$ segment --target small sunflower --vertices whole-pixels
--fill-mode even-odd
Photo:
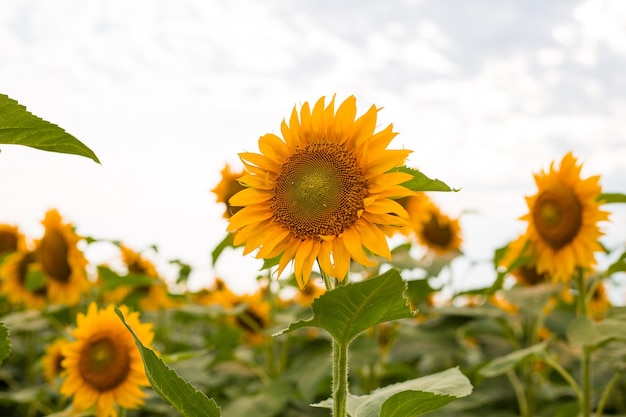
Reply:
[[[587,270],[596,264],[594,252],[603,250],[598,240],[602,233],[597,225],[599,221],[608,220],[609,213],[600,209],[600,205],[597,198],[601,192],[598,175],[584,179],[580,178],[581,166],[571,152],[565,155],[557,170],[553,161],[548,172],[543,171],[533,176],[539,191],[526,199],[530,211],[520,219],[528,222],[526,236],[533,243],[537,256],[537,272],[547,273],[556,281],[568,281],[578,266]]]
[[[4,256],[13,252],[26,249],[25,239],[23,235],[19,230],[17,226],[6,224],[0,224],[0,260]]]
[[[244,331],[248,343],[255,345],[262,343],[268,337],[264,332],[269,327],[270,321],[270,312],[271,310],[270,303],[264,299],[265,290],[260,290],[252,294],[245,294],[238,296],[234,303],[235,307],[245,304],[245,309],[240,313],[234,317],[234,321],[237,326]]]
[[[220,278],[216,278],[213,286],[202,290],[193,294],[192,300],[198,304],[207,306],[210,305],[218,305],[227,308],[232,308],[235,304],[238,296],[230,290],[224,280]]]
[[[72,332],[75,341],[69,343],[61,350],[65,358],[62,362],[64,379],[60,391],[65,396],[73,396],[73,406],[76,411],[82,411],[95,407],[96,417],[117,417],[116,405],[126,409],[136,409],[142,405],[145,394],[141,388],[149,385],[140,354],[133,337],[114,311],[114,306],[110,305],[104,309],[98,309],[95,303],[91,303],[86,314],[78,314],[76,327]],[[144,345],[149,346],[153,339],[152,325],[148,323],[141,323],[137,312],[129,313],[127,306],[120,306],[120,310],[130,326]]]
[[[604,282],[599,282],[595,287],[593,292],[589,300],[588,308],[590,317],[596,320],[600,320],[605,317],[607,313],[610,309],[612,305],[608,297],[606,287]]]
[[[45,348],[45,352],[43,358],[43,369],[44,379],[49,383],[53,383],[63,370],[62,363],[64,356],[62,352],[63,348],[70,342],[64,338],[60,338],[55,340]]]
[[[460,225],[459,220],[451,217],[443,213],[438,206],[432,202],[424,208],[425,213],[421,216],[423,221],[416,225],[415,232],[418,241],[436,255],[445,255],[459,250],[462,242]]]
[[[89,283],[86,270],[87,260],[78,246],[81,239],[74,231],[70,223],[64,223],[58,211],[53,209],[47,212],[42,223],[45,229],[43,237],[35,242],[35,252],[37,261],[40,265],[46,279],[47,295],[49,300],[53,303],[62,303],[70,305],[74,305],[78,303],[82,294],[89,288]]]
[[[128,274],[147,276],[152,279],[149,285],[131,286],[126,285],[120,286],[108,291],[103,295],[103,299],[107,302],[118,303],[121,301],[127,301],[129,297],[137,297],[138,306],[143,310],[148,311],[156,311],[161,309],[174,307],[176,304],[170,296],[169,289],[166,282],[161,278],[154,264],[140,253],[125,245],[120,245],[121,259],[126,269]]]
[[[294,301],[303,306],[307,307],[311,306],[312,302],[317,298],[324,294],[326,290],[323,284],[321,284],[316,280],[309,280],[299,292],[294,296]]]
[[[218,185],[211,190],[216,196],[217,202],[225,204],[226,208],[223,217],[227,219],[231,217],[235,213],[241,209],[241,207],[233,206],[229,203],[230,198],[240,191],[241,191],[245,188],[238,180],[243,176],[244,172],[243,170],[236,172],[232,171],[230,165],[226,164],[221,173],[222,178]]]
[[[0,288],[12,304],[25,306],[27,308],[40,310],[45,307],[47,302],[47,290],[45,285],[38,286],[36,289],[30,289],[28,283],[28,278],[29,274],[40,270],[40,266],[36,261],[36,254],[32,251],[18,251],[7,256],[0,267]]]
[[[375,134],[378,109],[374,106],[356,120],[356,99],[351,95],[336,110],[334,97],[326,107],[324,97],[320,98],[311,109],[308,102],[304,103],[300,111],[293,109],[289,123],[283,121],[281,125],[282,138],[273,134],[267,134],[259,138],[260,153],[244,152],[239,155],[247,171],[239,181],[247,187],[228,200],[231,205],[243,207],[229,219],[228,231],[235,232],[234,245],[245,244],[244,255],[259,248],[256,257],[261,258],[279,258],[278,275],[293,261],[295,276],[301,289],[308,280],[316,259],[323,272],[341,281],[346,277],[351,260],[366,266],[373,266],[377,263],[371,254],[379,255],[389,259],[391,255],[386,237],[380,227],[401,226],[406,223],[407,213],[394,199],[412,195],[412,191],[401,185],[413,178],[410,174],[392,171],[395,167],[403,166],[410,150],[390,150],[386,148],[396,135],[391,125]]]
[[[509,243],[505,256],[499,262],[499,266],[508,269],[515,263],[521,261],[520,265],[513,268],[510,272],[520,286],[535,286],[544,283],[551,282],[550,276],[545,272],[538,272],[536,265],[536,255],[533,250],[531,242],[528,242],[526,235],[521,235],[516,239]]]

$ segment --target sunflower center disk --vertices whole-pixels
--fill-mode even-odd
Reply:
[[[127,345],[121,341],[115,340],[109,335],[97,335],[88,342],[81,353],[79,361],[79,371],[83,379],[94,389],[100,392],[106,391],[115,388],[125,381],[130,371],[130,358]]]
[[[69,250],[68,245],[62,233],[54,228],[46,232],[42,239],[39,250],[40,261],[43,269],[48,276],[57,281],[65,283],[69,282],[71,272],[71,268],[68,262],[68,254]]]
[[[449,224],[440,222],[436,215],[432,215],[429,221],[424,223],[423,228],[423,236],[429,243],[433,245],[441,248],[445,248],[449,245],[452,240],[453,236],[452,231]]]
[[[539,234],[546,243],[555,250],[558,250],[569,244],[577,235],[582,225],[582,216],[583,212],[581,204],[574,191],[567,187],[562,185],[557,185],[543,191],[538,197],[532,214],[535,226]]]
[[[0,254],[6,253],[13,252],[17,250],[18,242],[18,236],[14,233],[4,232],[0,232]]]
[[[315,239],[321,236],[338,235],[351,226],[358,220],[360,210],[364,208],[363,201],[367,195],[367,182],[358,165],[355,155],[344,148],[341,144],[324,142],[311,144],[304,148],[296,150],[283,165],[277,178],[271,203],[273,219],[302,239]]]

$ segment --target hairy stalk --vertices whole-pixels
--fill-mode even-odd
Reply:
[[[346,407],[348,390],[348,345],[342,343],[333,339],[332,348],[332,417],[347,417]],[[320,266],[320,271],[324,281],[327,291],[333,290],[333,281],[331,277],[323,271]],[[348,281],[347,278],[343,280]]]

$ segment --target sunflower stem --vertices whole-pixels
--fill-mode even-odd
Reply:
[[[348,345],[333,338],[332,348],[332,417],[347,417],[347,412],[346,408],[348,389]],[[332,278],[320,268],[320,271],[324,281],[327,291],[333,290]]]
[[[333,390],[332,394],[333,398],[333,417],[346,417],[347,415],[346,407],[348,388],[348,346],[335,340],[333,343]]]
[[[592,348],[585,346],[582,351],[581,366],[580,370],[582,395],[580,404],[582,417],[591,417],[591,354]],[[587,288],[584,277],[584,273],[582,268],[578,268],[577,278],[576,282],[578,287],[578,297],[577,301],[578,313],[579,317],[588,317],[587,294]]]

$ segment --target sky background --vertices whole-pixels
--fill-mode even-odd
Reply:
[[[29,238],[40,237],[43,213],[53,206],[85,236],[121,240],[135,249],[158,245],[161,273],[170,277],[176,270],[161,261],[177,258],[194,266],[192,282],[207,286],[217,275],[227,280],[237,291],[249,290],[260,261],[229,250],[214,268],[210,264],[210,252],[225,235],[224,211],[210,191],[218,182],[225,162],[239,169],[238,152],[258,150],[257,141],[262,134],[277,131],[294,106],[336,94],[338,101],[355,94],[360,115],[373,104],[383,108],[379,113],[379,127],[392,123],[398,134],[391,147],[413,149],[408,164],[462,191],[432,195],[446,213],[461,217],[466,257],[455,262],[454,284],[459,289],[493,282],[494,274],[488,265],[494,250],[523,233],[524,224],[516,219],[527,211],[524,196],[536,192],[532,175],[571,150],[584,162],[583,176],[601,174],[604,191],[626,192],[626,2],[594,0],[472,0],[306,1],[110,0],[2,0],[0,10],[0,91],[26,106],[33,113],[64,128],[96,152],[103,165],[81,157],[49,153],[18,146],[0,146],[0,178],[2,182],[0,221],[19,225]],[[626,244],[626,214],[620,206],[609,206],[615,214],[603,242],[613,249]],[[94,261],[106,261],[114,255],[103,244],[87,251]]]

